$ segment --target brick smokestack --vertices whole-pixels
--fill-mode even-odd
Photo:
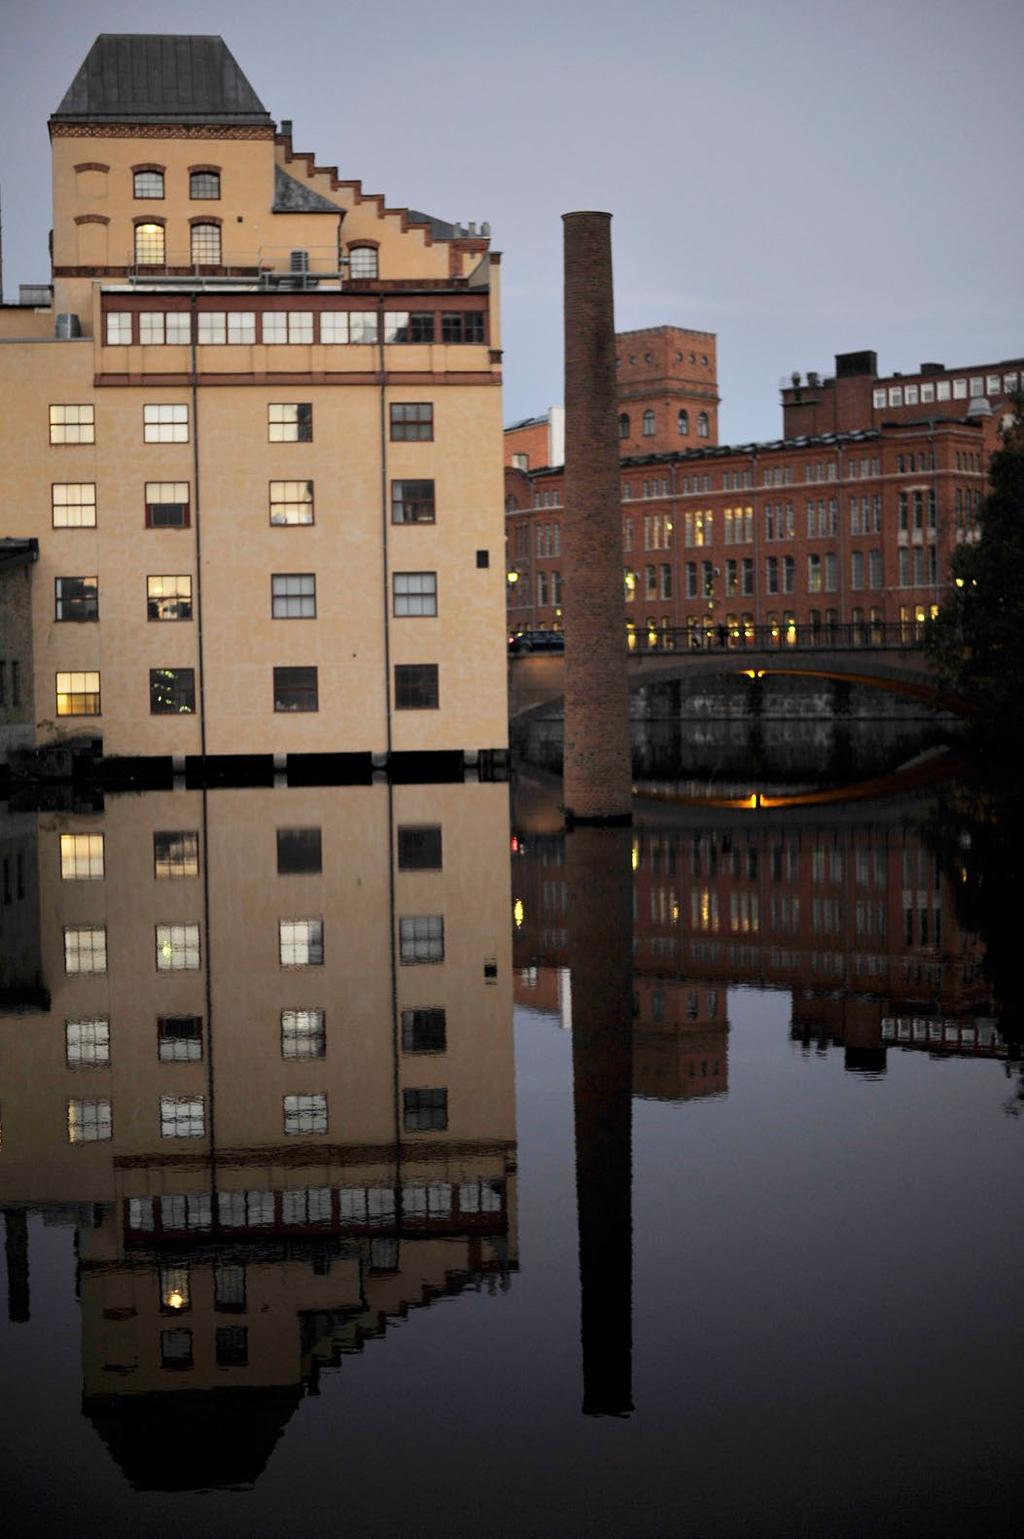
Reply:
[[[566,433],[563,618],[566,638],[565,669],[564,803],[568,822],[629,821],[633,807],[625,636],[610,213],[574,212],[564,214],[564,280]]]

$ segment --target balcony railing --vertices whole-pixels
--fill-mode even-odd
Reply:
[[[757,652],[899,650],[921,648],[927,621],[882,622],[866,620],[848,623],[746,625],[732,626],[711,621],[691,628],[636,627],[627,631],[627,645],[630,652],[644,654],[672,651],[727,652]]]

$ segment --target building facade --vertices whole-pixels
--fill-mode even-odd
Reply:
[[[40,541],[32,595],[36,742],[91,732],[109,756],[482,750],[505,746],[501,515],[499,259],[487,237],[396,206],[293,147],[290,122],[277,127],[219,37],[100,36],[50,122],[53,157],[52,284],[0,309],[0,360],[9,407],[2,432],[10,479],[6,535]]]
[[[794,640],[800,627],[824,631],[843,623],[862,628],[866,640],[880,624],[916,626],[936,611],[948,582],[949,560],[957,544],[977,538],[977,520],[1001,417],[1024,374],[1022,361],[952,372],[929,364],[911,387],[878,379],[873,353],[837,357],[836,379],[814,384],[816,422],[823,397],[844,428],[810,432],[808,386],[791,385],[782,396],[787,436],[776,441],[731,447],[718,445],[709,408],[707,443],[622,456],[622,525],[626,629],[651,636],[683,630],[695,644],[727,632],[733,640],[767,626],[774,641]],[[509,631],[561,627],[561,545],[564,504],[562,467],[519,470],[506,465],[506,510]]]

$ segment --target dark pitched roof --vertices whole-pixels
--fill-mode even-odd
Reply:
[[[430,227],[433,240],[450,240],[456,238],[458,232],[456,226],[429,214],[420,211],[410,210],[408,217],[410,224],[424,224]]]
[[[280,165],[275,165],[275,179],[273,212],[328,212],[336,215],[344,213],[344,209],[339,205],[333,203],[315,190],[306,186],[288,173]]]
[[[95,41],[51,121],[112,121],[197,123],[270,124],[271,118],[220,36],[137,34],[101,34]]]

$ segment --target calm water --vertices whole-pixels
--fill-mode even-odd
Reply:
[[[0,1438],[5,1510],[14,1534],[591,1535],[857,1535],[1009,1533],[1017,1475],[1022,1377],[1019,1074],[962,899],[976,848],[953,822],[948,790],[891,799],[767,810],[641,802],[634,830],[560,835],[554,797],[541,786],[471,786],[189,792],[108,798],[103,810],[9,812],[0,824],[5,887],[0,916],[0,1201],[7,1229]]]

